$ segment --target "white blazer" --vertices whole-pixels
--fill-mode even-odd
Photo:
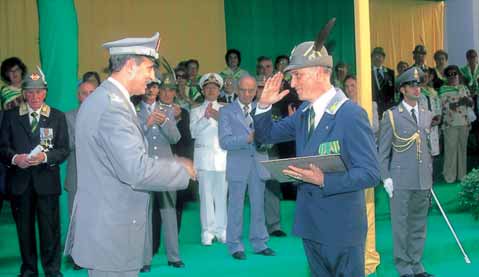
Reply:
[[[199,106],[192,109],[190,113],[190,129],[192,137],[195,139],[194,152],[194,165],[197,170],[220,171],[226,171],[226,156],[227,152],[220,147],[218,135],[218,122],[212,118],[207,119],[204,115],[207,107],[210,102],[206,101]],[[214,109],[218,110],[224,106],[215,101],[214,100],[213,105]]]

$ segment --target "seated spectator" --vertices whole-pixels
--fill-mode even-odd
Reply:
[[[242,77],[250,74],[245,70],[240,68],[241,62],[241,54],[239,50],[235,49],[229,49],[225,55],[225,60],[227,67],[226,69],[219,73],[223,80],[227,78],[228,76],[232,76],[235,81],[237,81]]]
[[[84,74],[82,77],[82,81],[85,82],[89,82],[93,83],[97,88],[100,85],[101,81],[100,77],[98,73],[94,71],[89,71],[85,73]]]
[[[444,69],[447,67],[448,63],[448,53],[443,50],[439,50],[434,53],[434,58],[436,65],[434,69],[435,71],[435,77],[432,81],[433,88],[436,90],[440,88],[447,80],[447,79],[444,75]]]
[[[345,90],[344,91],[350,100],[356,103],[359,103],[358,100],[357,81],[355,76],[353,75],[349,75],[345,77],[344,86]],[[372,129],[377,139],[379,129],[379,125],[378,108],[377,104],[374,100],[372,103],[372,117],[373,115],[372,122]]]
[[[19,58],[15,57],[11,57],[4,60],[1,65],[0,69],[1,73],[1,78],[5,83],[7,85],[0,87],[0,97],[1,109],[5,110],[9,110],[19,106],[23,101],[21,90],[22,79],[24,78],[27,70],[27,68],[23,62]]]

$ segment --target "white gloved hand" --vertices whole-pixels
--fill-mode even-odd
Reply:
[[[393,191],[394,189],[393,184],[393,180],[390,178],[388,178],[383,181],[384,187],[384,188],[386,191],[389,197],[392,198],[393,196]]]

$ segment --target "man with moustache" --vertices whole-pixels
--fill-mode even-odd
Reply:
[[[186,186],[190,177],[195,178],[192,162],[183,158],[167,159],[155,159],[148,156],[147,142],[133,105],[129,99],[133,95],[141,95],[145,93],[147,82],[154,78],[155,59],[158,58],[159,33],[156,33],[152,38],[128,38],[103,44],[110,52],[109,67],[111,74],[81,106],[77,117],[76,132],[76,140],[78,183],[65,250],[65,254],[70,254],[76,264],[89,270],[89,276],[137,276],[144,263],[144,254],[147,235],[147,224],[149,201],[149,191],[167,191],[180,189]]]

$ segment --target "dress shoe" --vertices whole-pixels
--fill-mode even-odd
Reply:
[[[234,259],[241,260],[245,260],[246,258],[246,256],[244,252],[242,251],[236,251],[238,252],[234,252],[232,255]]]
[[[256,254],[267,256],[274,256],[276,255],[274,251],[270,248],[267,248],[259,252],[256,252]]]
[[[185,264],[180,260],[181,261],[176,261],[174,262],[168,261],[168,266],[172,266],[176,268],[181,268],[185,267]]]
[[[151,265],[145,265],[141,268],[140,272],[144,273],[145,272],[150,272],[151,270]]]
[[[74,263],[73,265],[73,269],[75,270],[79,270],[84,269],[82,267]]]
[[[276,230],[272,232],[271,231],[270,235],[276,237],[284,237],[288,235],[283,231],[281,230]]]
[[[399,276],[401,277],[415,277],[415,275],[411,274],[406,274],[404,275]]]
[[[215,237],[211,234],[207,232],[203,233],[202,236],[201,241],[203,245],[207,246],[211,246]]]
[[[424,273],[415,274],[414,277],[433,277],[435,276],[426,272],[422,272]]]

